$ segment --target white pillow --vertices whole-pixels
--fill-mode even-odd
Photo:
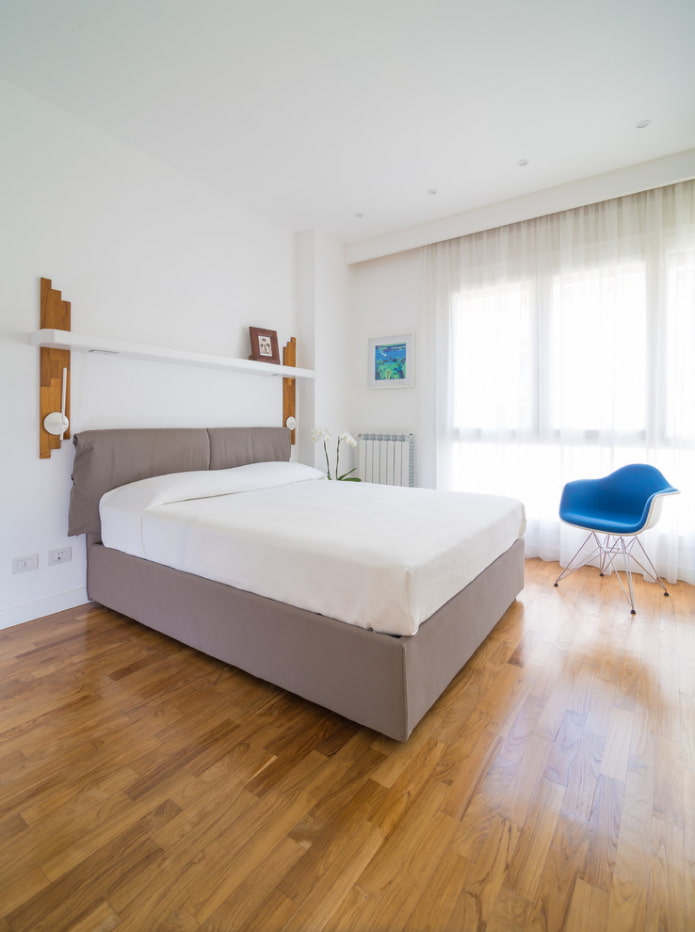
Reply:
[[[105,546],[111,546],[144,558],[141,536],[142,516],[149,509],[171,503],[246,492],[324,478],[324,474],[315,468],[294,462],[272,461],[219,470],[192,471],[152,477],[136,481],[106,492],[100,499],[99,510],[102,523],[102,540]]]
[[[279,461],[271,461],[218,470],[191,471],[152,477],[130,483],[107,492],[101,497],[100,506],[107,505],[143,511],[159,505],[188,500],[250,491],[321,478],[324,474],[315,468],[298,463]]]

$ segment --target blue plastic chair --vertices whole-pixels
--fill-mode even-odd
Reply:
[[[631,607],[631,614],[636,614],[632,581],[631,560],[646,575],[662,587],[665,597],[669,594],[637,535],[657,523],[664,495],[677,494],[679,490],[670,485],[658,469],[647,464],[633,464],[622,467],[604,478],[573,480],[564,486],[559,509],[560,518],[567,524],[589,530],[589,534],[555,582],[555,586],[574,571],[598,558],[601,576],[614,569],[625,593],[625,587],[614,560],[621,556],[624,561],[623,569],[629,586],[626,595]],[[639,560],[633,551],[638,548]]]

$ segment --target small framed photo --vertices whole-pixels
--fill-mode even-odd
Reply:
[[[369,339],[369,387],[376,388],[399,388],[412,387],[414,383],[414,338],[411,334],[391,337]]]
[[[252,352],[248,359],[259,361],[280,364],[280,359],[277,332],[275,331],[253,327],[249,327]]]

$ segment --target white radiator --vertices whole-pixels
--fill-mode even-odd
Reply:
[[[400,486],[414,486],[414,435],[410,433],[360,433],[359,438],[359,476],[365,481],[380,484]]]

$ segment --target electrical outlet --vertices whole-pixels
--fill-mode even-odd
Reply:
[[[48,556],[48,565],[54,565],[62,563],[70,562],[72,558],[72,551],[70,546],[65,548],[57,549],[49,551]]]
[[[12,565],[12,570],[13,574],[36,570],[38,569],[39,562],[39,558],[38,554],[33,554],[25,556],[13,558]]]

